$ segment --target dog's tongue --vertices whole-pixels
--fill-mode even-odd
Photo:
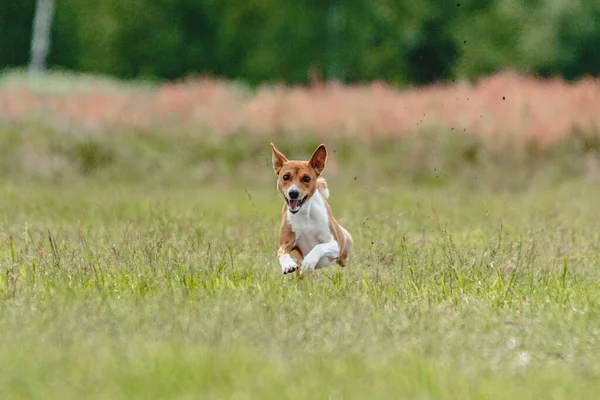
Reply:
[[[295,210],[298,206],[298,200],[290,200],[289,203],[290,208],[293,210]]]

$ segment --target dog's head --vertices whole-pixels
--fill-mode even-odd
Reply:
[[[294,214],[299,212],[304,203],[317,191],[317,179],[324,170],[327,157],[327,152],[326,147],[322,144],[315,150],[309,161],[289,161],[271,142],[273,168],[278,177],[278,181],[277,185],[279,190],[285,198],[289,211]]]

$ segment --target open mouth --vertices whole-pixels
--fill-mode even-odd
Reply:
[[[285,197],[288,205],[288,210],[292,213],[294,214],[298,212],[306,200],[308,196],[308,195],[301,199],[296,199],[292,200]]]

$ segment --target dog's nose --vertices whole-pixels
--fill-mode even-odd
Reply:
[[[291,190],[290,190],[288,194],[289,194],[290,199],[295,200],[299,198],[300,193],[297,189],[293,189]]]

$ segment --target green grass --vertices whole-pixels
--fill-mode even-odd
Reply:
[[[354,235],[355,247],[348,268],[330,267],[300,282],[281,274],[276,255],[280,205],[271,169],[261,166],[271,183],[228,185],[140,185],[85,179],[66,184],[3,182],[0,203],[0,330],[0,398],[114,399],[125,398],[291,398],[532,399],[595,398],[600,388],[600,363],[597,350],[600,339],[600,236],[598,227],[600,188],[582,180],[518,193],[474,191],[457,186],[430,187],[387,180],[384,184],[330,179],[331,203],[338,220]]]

